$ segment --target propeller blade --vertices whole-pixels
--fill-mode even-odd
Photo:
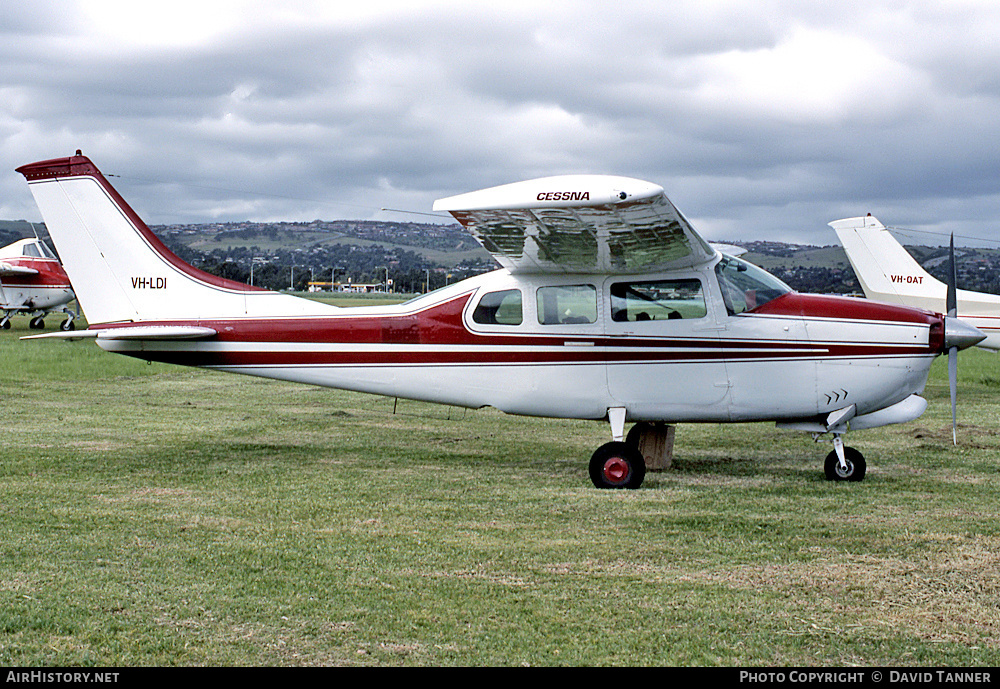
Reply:
[[[949,267],[946,300],[947,319],[952,325],[956,325],[957,317],[957,269],[954,246],[954,236],[952,232],[949,249]],[[948,362],[949,384],[953,426],[953,444],[957,447],[957,372],[958,346],[949,346],[948,351]]]
[[[949,319],[957,318],[957,269],[954,248],[954,236],[952,232],[950,240],[949,253],[949,267],[946,300],[947,315]],[[953,432],[953,444],[957,447],[957,347],[950,347],[948,351],[948,365],[950,397],[952,410]]]
[[[947,288],[946,303],[947,315],[953,317],[957,315],[957,268],[955,259],[954,242],[954,236],[952,232],[950,241],[949,254],[949,268]]]
[[[957,371],[958,347],[951,347],[948,351],[948,364],[949,384],[953,426],[953,444],[957,447]]]

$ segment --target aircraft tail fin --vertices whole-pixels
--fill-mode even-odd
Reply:
[[[906,250],[877,219],[869,215],[864,217],[850,218],[829,223],[838,236],[867,298],[886,302],[913,305],[940,311],[946,294],[946,285],[929,274]]]
[[[33,163],[17,168],[27,181],[90,325],[142,321],[165,321],[211,319],[277,315],[315,315],[337,309],[313,301],[267,291],[215,276],[188,265],[167,248],[117,192],[92,162],[78,151],[76,156]]]

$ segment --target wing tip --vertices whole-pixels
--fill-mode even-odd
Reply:
[[[835,230],[848,229],[885,229],[884,225],[870,213],[866,215],[830,221],[827,225]]]

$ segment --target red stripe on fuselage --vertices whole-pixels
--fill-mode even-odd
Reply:
[[[403,351],[365,352],[220,352],[199,351],[121,352],[149,360],[182,365],[208,367],[246,367],[399,366],[573,365],[612,364],[658,364],[724,361],[772,361],[849,358],[853,360],[868,359],[908,358],[932,355],[912,349],[904,352],[857,347],[811,352],[747,352],[724,348],[714,351],[676,352],[609,352],[598,350],[588,353],[570,351],[560,352],[407,352]]]
[[[311,318],[203,320],[169,324],[213,327],[219,334],[211,340],[174,343],[140,351],[121,352],[145,359],[195,366],[321,366],[372,365],[473,365],[621,363],[730,360],[889,357],[935,354],[929,345],[887,344],[860,341],[831,343],[825,342],[656,337],[473,333],[466,328],[461,316],[471,295],[463,295],[411,314],[377,315],[341,315]],[[877,314],[877,323],[896,322],[918,324],[934,323],[935,315],[904,308],[868,310],[861,300],[849,300],[854,311],[839,303],[835,318],[846,318],[847,312]],[[830,306],[831,301],[796,300],[786,306],[796,310],[795,316],[820,317],[816,305]],[[261,348],[245,347],[227,348],[223,345],[259,344]],[[766,315],[779,315],[776,308]]]

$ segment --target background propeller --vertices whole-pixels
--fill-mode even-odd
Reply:
[[[957,359],[958,351],[975,345],[985,339],[986,335],[977,328],[964,322],[957,317],[957,271],[954,247],[954,239],[952,234],[949,252],[949,265],[946,301],[946,306],[944,347],[948,352],[949,383],[952,411],[953,431],[953,443],[957,446],[957,414],[956,410],[957,386]]]

